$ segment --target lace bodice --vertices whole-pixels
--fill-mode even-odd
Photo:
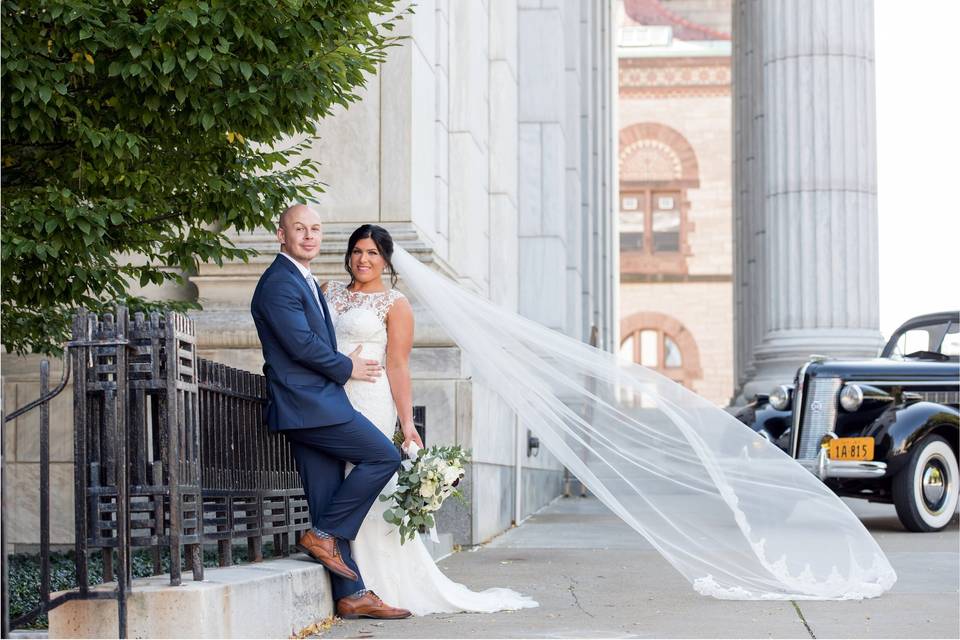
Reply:
[[[385,356],[387,336],[386,329],[386,317],[393,304],[404,296],[396,289],[374,293],[351,292],[343,282],[332,281],[327,284],[325,294],[341,351],[348,353],[358,345],[364,345],[364,356],[383,362]]]

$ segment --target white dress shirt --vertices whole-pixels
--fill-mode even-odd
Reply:
[[[281,251],[280,254],[285,257],[293,263],[307,281],[308,286],[313,293],[321,313],[323,316],[323,306],[319,298],[319,286],[316,282],[309,269],[305,267],[289,255]]]

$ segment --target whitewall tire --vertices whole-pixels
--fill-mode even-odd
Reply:
[[[912,447],[908,463],[893,480],[892,490],[898,516],[904,526],[910,531],[927,532],[940,530],[947,526],[956,512],[960,493],[960,475],[956,454],[944,438],[930,434]]]

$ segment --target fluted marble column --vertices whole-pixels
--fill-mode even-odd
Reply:
[[[794,0],[738,0],[735,6],[736,43],[736,200],[737,360],[740,400],[790,379],[796,368],[813,353],[844,357],[874,357],[882,340],[878,328],[878,262],[873,0],[804,1]]]

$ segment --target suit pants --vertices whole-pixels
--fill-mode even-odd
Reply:
[[[350,552],[348,540],[353,540],[373,502],[400,465],[400,456],[392,441],[358,412],[350,422],[334,425],[303,429],[291,429],[282,431],[290,442],[302,481],[314,527],[335,536],[344,562],[359,575],[359,571]],[[335,600],[364,588],[362,577],[356,582],[331,574],[333,594]],[[355,465],[348,477],[344,478],[345,461]]]

